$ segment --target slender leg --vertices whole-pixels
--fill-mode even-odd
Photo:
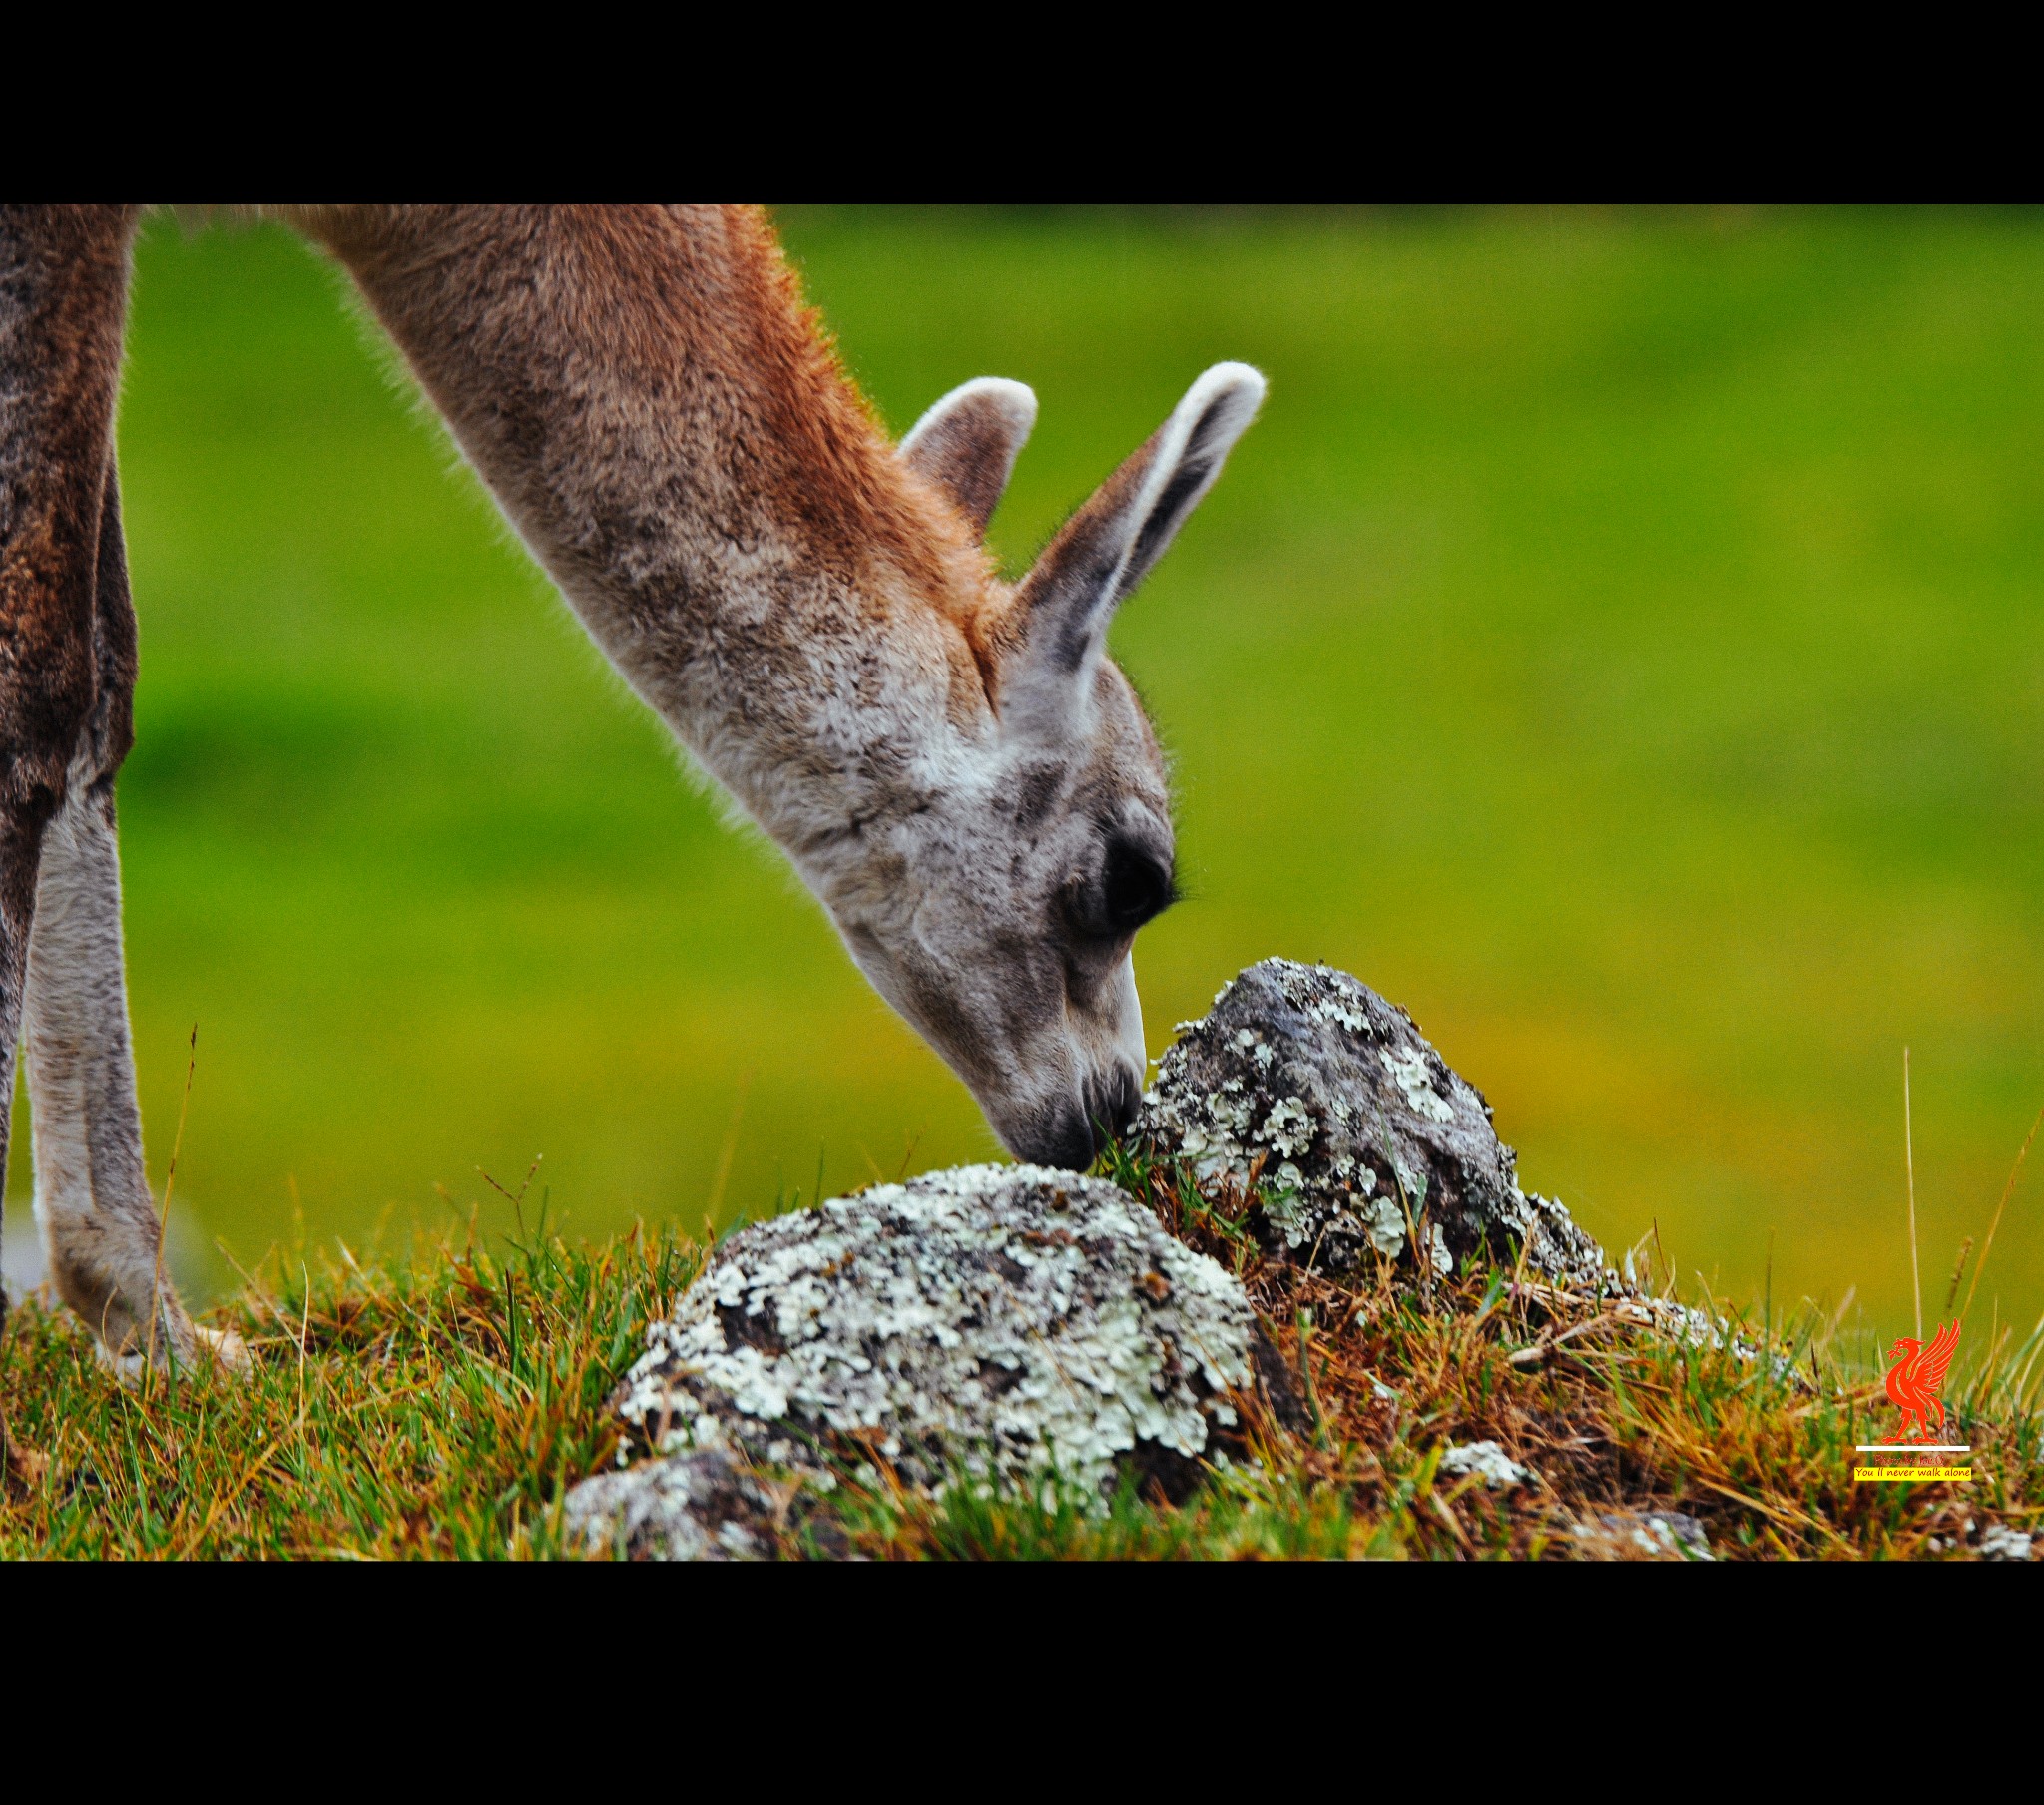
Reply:
[[[132,698],[136,670],[136,631],[122,534],[118,477],[110,461],[101,521],[93,626],[97,694],[70,771],[65,800],[45,832],[27,972],[26,1042],[36,1177],[36,1213],[52,1277],[60,1294],[98,1333],[103,1351],[127,1377],[154,1356],[186,1363],[203,1350],[239,1353],[194,1329],[163,1266],[161,1230],[144,1162],[124,971],[115,776],[132,740]]]
[[[76,783],[45,835],[28,967],[27,1047],[38,1223],[57,1292],[97,1331],[104,1349],[132,1373],[153,1353],[187,1363],[196,1351],[194,1331],[162,1266],[160,1227],[145,1171],[122,959],[118,850],[111,778]]]
[[[159,1229],[143,1166],[121,957],[118,859],[113,810],[113,779],[130,742],[136,643],[111,445],[133,216],[126,208],[0,208],[0,1156],[18,1034],[27,1026],[40,1220],[58,1290],[99,1333],[105,1353],[132,1371],[149,1357],[188,1360],[202,1346],[161,1270]]]

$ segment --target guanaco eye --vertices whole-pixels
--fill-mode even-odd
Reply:
[[[1126,841],[1116,841],[1109,847],[1104,880],[1105,911],[1110,930],[1118,935],[1132,932],[1171,906],[1176,894],[1172,874],[1153,855]]]

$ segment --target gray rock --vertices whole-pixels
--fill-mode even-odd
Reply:
[[[569,1492],[565,1509],[567,1530],[596,1549],[608,1549],[631,1558],[717,1561],[766,1559],[772,1553],[780,1503],[764,1483],[716,1448],[648,1462],[586,1481]]]
[[[1658,1511],[1603,1512],[1572,1527],[1578,1558],[1599,1560],[1714,1561],[1707,1532],[1700,1520],[1686,1513]]]
[[[789,1471],[826,1490],[845,1473],[885,1465],[899,1482],[930,1491],[955,1479],[1036,1487],[1053,1475],[1102,1495],[1130,1468],[1177,1498],[1242,1444],[1232,1392],[1287,1383],[1239,1282],[1214,1261],[1177,1241],[1134,1199],[1106,1182],[1032,1166],[953,1168],[757,1224],[726,1240],[669,1316],[649,1329],[648,1346],[613,1400],[634,1450],[662,1457],[633,1474],[598,1476],[570,1494],[570,1519],[593,1542],[706,1553],[717,1529],[699,1498],[722,1510],[737,1464]]]
[[[1493,1439],[1473,1443],[1451,1445],[1443,1455],[1437,1472],[1450,1479],[1472,1476],[1479,1477],[1488,1490],[1505,1491],[1538,1484],[1539,1476],[1533,1469],[1515,1460]]]
[[[2031,1534],[2015,1530],[2009,1526],[1996,1524],[1989,1527],[1982,1535],[1978,1544],[1979,1557],[1985,1561],[2030,1561],[2033,1557],[2033,1538]]]
[[[1529,1265],[1590,1293],[1630,1288],[1608,1269],[1602,1250],[1559,1202],[1521,1191],[1512,1148],[1499,1142],[1485,1099],[1446,1064],[1406,1014],[1345,972],[1273,958],[1250,967],[1223,989],[1208,1017],[1183,1025],[1131,1127],[1130,1139],[1155,1153],[1186,1159],[1201,1182],[1262,1189],[1253,1219],[1267,1248],[1340,1271],[1375,1255],[1412,1264],[1420,1256],[1441,1274],[1480,1250],[1513,1261],[1524,1243]]]

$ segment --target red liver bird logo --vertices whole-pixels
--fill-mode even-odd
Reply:
[[[1936,1433],[1943,1433],[1944,1410],[1938,1393],[1951,1362],[1960,1333],[1960,1323],[1956,1319],[1940,1328],[1927,1347],[1912,1336],[1898,1339],[1888,1355],[1894,1363],[1885,1377],[1887,1395],[1903,1413],[1897,1440],[1931,1441],[1931,1412],[1936,1414]],[[1912,1417],[1917,1425],[1915,1435],[1908,1433]]]

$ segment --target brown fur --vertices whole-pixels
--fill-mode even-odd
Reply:
[[[883,558],[935,597],[953,600],[952,585],[987,568],[976,534],[947,497],[903,472],[883,431],[846,375],[815,311],[809,307],[757,208],[536,208],[327,209],[304,215],[305,226],[346,263],[436,403],[458,427],[499,436],[542,461],[550,439],[593,398],[581,392],[573,361],[599,365],[659,412],[664,401],[688,400],[662,419],[670,446],[702,441],[700,425],[734,449],[743,496],[800,530],[810,553],[850,580]],[[482,364],[434,356],[432,346],[474,347],[476,333],[494,333],[500,306],[520,330],[492,345]],[[489,273],[482,292],[432,277],[452,267]],[[714,392],[689,394],[712,374]]]
[[[733,547],[777,547],[871,617],[910,605],[942,624],[951,660],[951,707],[962,717],[988,706],[982,624],[1001,594],[976,530],[951,497],[905,468],[841,365],[759,209],[736,207],[332,207],[292,215],[346,265],[416,376],[542,560],[625,580],[655,616],[631,625],[662,636],[701,627],[687,572],[654,572],[640,557],[680,519]],[[641,486],[632,479],[657,470],[665,480]]]
[[[0,212],[0,793],[15,831],[38,832],[61,797],[76,742],[100,694],[94,623],[108,497],[112,491],[111,428],[119,378],[133,209],[10,208]],[[132,673],[133,645],[116,631],[105,650],[125,671],[111,671],[116,685]],[[0,897],[9,915],[30,906],[13,869],[14,888]],[[117,513],[108,550],[120,558]]]

